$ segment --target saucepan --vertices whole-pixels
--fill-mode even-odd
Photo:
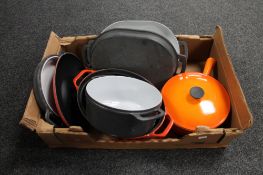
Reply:
[[[230,99],[228,94],[226,90],[222,84],[216,79],[209,75],[211,72],[216,62],[215,58],[208,58],[204,68],[203,73],[195,72],[186,72],[175,76],[168,80],[162,89],[162,95],[165,107],[167,120],[169,120],[169,123],[164,134],[155,135],[155,137],[165,137],[168,133],[167,131],[172,128],[171,125],[173,125],[176,127],[173,127],[178,134],[187,134],[195,131],[197,126],[207,126],[210,128],[216,128],[220,126],[227,118],[230,110]]]
[[[150,133],[160,125],[164,118],[164,112],[161,108],[162,102],[162,96],[158,89],[154,86],[145,78],[135,73],[126,70],[116,69],[105,69],[96,71],[90,70],[84,70],[79,73],[79,75],[74,78],[74,83],[77,89],[77,98],[79,107],[84,117],[93,127],[102,132],[119,138],[133,138],[142,136]],[[82,75],[88,73],[88,74],[79,84],[78,81]]]

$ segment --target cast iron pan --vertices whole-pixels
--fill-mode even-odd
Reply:
[[[134,73],[130,73],[130,71],[124,71],[119,69],[115,69],[111,68],[113,69],[103,69],[96,72],[93,72],[88,75],[85,76],[87,77],[84,77],[77,88],[78,90],[77,95],[77,99],[79,106],[79,108],[83,116],[87,115],[86,114],[85,109],[86,104],[85,95],[85,90],[87,83],[91,80],[89,75],[93,74],[92,75],[92,76],[96,75],[97,76],[116,75],[120,75],[121,76],[125,75],[127,76],[136,78],[140,80],[147,81],[145,82],[151,83],[143,77],[139,75]]]
[[[81,125],[82,123],[82,116],[79,110],[77,102],[77,92],[73,84],[73,79],[80,71],[84,69],[84,67],[78,58],[74,55],[70,53],[63,53],[59,58],[56,65],[56,70],[53,79],[53,89],[55,102],[57,109],[58,113],[65,125],[69,126],[72,125]]]
[[[38,65],[35,70],[33,81],[33,91],[37,102],[41,112],[44,113],[45,119],[48,123],[58,126],[63,126],[61,119],[57,116],[57,113],[55,104],[53,96],[52,81],[52,80],[55,70],[56,63],[58,59],[58,55],[54,55],[43,59]]]
[[[91,73],[84,78],[83,78],[78,87],[75,87],[78,89],[77,96],[77,97],[79,108],[82,114],[87,121],[89,121],[88,117],[86,113],[86,105],[85,90],[88,83],[94,78],[102,76],[112,75],[116,75],[132,77],[137,79],[145,81],[151,84],[148,80],[141,76],[132,72],[124,70],[116,69],[103,69],[105,70],[101,70],[94,72]],[[151,131],[158,127],[162,123],[162,119],[158,119],[153,123]],[[134,137],[136,136],[131,136],[132,134],[131,135],[121,138],[129,138]],[[110,125],[107,127],[111,127]],[[103,122],[102,120],[101,122]]]

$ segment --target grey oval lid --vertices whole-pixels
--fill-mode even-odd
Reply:
[[[175,36],[171,30],[166,26],[158,22],[153,21],[135,20],[127,20],[123,21],[119,21],[112,24],[105,28],[102,32],[103,33],[107,31],[108,31],[116,29],[124,29],[140,31],[145,31],[151,32],[155,34],[159,35],[168,40],[178,54],[180,53],[180,50],[177,38]]]

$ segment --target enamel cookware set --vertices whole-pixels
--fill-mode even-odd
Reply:
[[[141,138],[166,137],[169,132],[177,132],[177,134],[183,134],[194,132],[197,126],[203,125],[213,128],[219,127],[226,119],[230,110],[230,100],[227,92],[221,83],[210,75],[216,60],[212,58],[207,59],[203,72],[185,72],[188,53],[187,44],[177,39],[168,27],[154,21],[120,21],[109,26],[93,41],[86,44],[83,48],[83,53],[81,59],[72,53],[63,53],[59,55],[50,56],[42,60],[35,71],[34,80],[34,93],[38,104],[47,122],[59,127],[68,127],[72,125],[77,125],[88,131],[90,126],[103,133],[119,138],[139,139]],[[178,67],[180,67],[180,73],[176,74]]]

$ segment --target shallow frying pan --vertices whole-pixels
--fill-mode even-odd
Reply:
[[[35,70],[33,82],[33,91],[37,102],[40,109],[43,114],[44,112],[45,120],[49,123],[55,125],[61,126],[63,125],[60,118],[57,116],[57,112],[53,96],[52,81],[52,80],[55,70],[56,63],[58,59],[58,55],[54,55],[43,59],[38,65]]]
[[[74,125],[81,125],[82,123],[82,116],[79,110],[77,102],[77,92],[72,82],[74,77],[82,70],[84,69],[84,67],[80,61],[74,54],[68,53],[63,53],[59,58],[56,65],[56,70],[54,74],[53,81],[53,90],[55,102],[58,113],[62,120],[67,126]]]

